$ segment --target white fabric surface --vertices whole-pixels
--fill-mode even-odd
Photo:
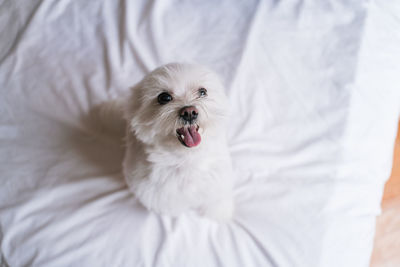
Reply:
[[[400,24],[400,5],[394,1],[375,1],[368,4],[361,1],[196,1],[191,3],[178,1],[40,1],[6,0],[0,2],[0,224],[2,264],[12,266],[337,266],[368,266],[375,224],[384,183],[390,172],[394,139],[400,107]],[[175,220],[150,213],[140,206],[128,191],[121,175],[123,148],[116,137],[98,139],[91,137],[86,117],[89,108],[102,101],[120,96],[146,73],[157,66],[172,61],[195,61],[215,69],[224,79],[232,110],[229,140],[236,173],[235,190],[236,211],[234,221],[225,226],[189,214]]]

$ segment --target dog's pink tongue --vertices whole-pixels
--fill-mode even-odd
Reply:
[[[195,126],[192,126],[188,127],[183,127],[183,130],[181,127],[181,133],[184,137],[183,142],[184,142],[186,146],[191,147],[197,146],[201,141],[201,137],[197,130],[197,127]]]

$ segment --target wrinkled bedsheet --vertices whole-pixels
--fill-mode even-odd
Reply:
[[[376,216],[379,212],[382,190],[391,168],[393,147],[400,107],[400,5],[394,1],[214,1],[42,1],[2,0],[0,4],[0,229],[2,265],[7,266],[322,266],[369,266]],[[229,144],[235,168],[235,219],[226,226],[190,214],[173,219],[147,212],[127,190],[121,172],[124,147],[119,137],[112,134],[96,137],[88,121],[88,111],[101,102],[121,97],[148,72],[159,65],[174,61],[197,62],[208,66],[220,74],[225,84],[230,106]]]

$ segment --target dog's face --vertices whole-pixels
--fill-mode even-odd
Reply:
[[[196,65],[172,63],[158,68],[145,77],[140,83],[133,88],[126,115],[131,130],[141,142],[151,144],[169,146],[174,145],[189,148],[196,147],[219,134],[224,134],[224,119],[226,115],[227,104],[222,85],[216,74],[201,66]]]

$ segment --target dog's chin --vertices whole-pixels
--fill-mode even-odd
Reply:
[[[184,146],[188,148],[192,148],[198,146],[201,142],[201,136],[199,132],[200,127],[196,124],[191,124],[189,125],[185,125],[177,129],[176,130],[176,136],[180,143]]]

